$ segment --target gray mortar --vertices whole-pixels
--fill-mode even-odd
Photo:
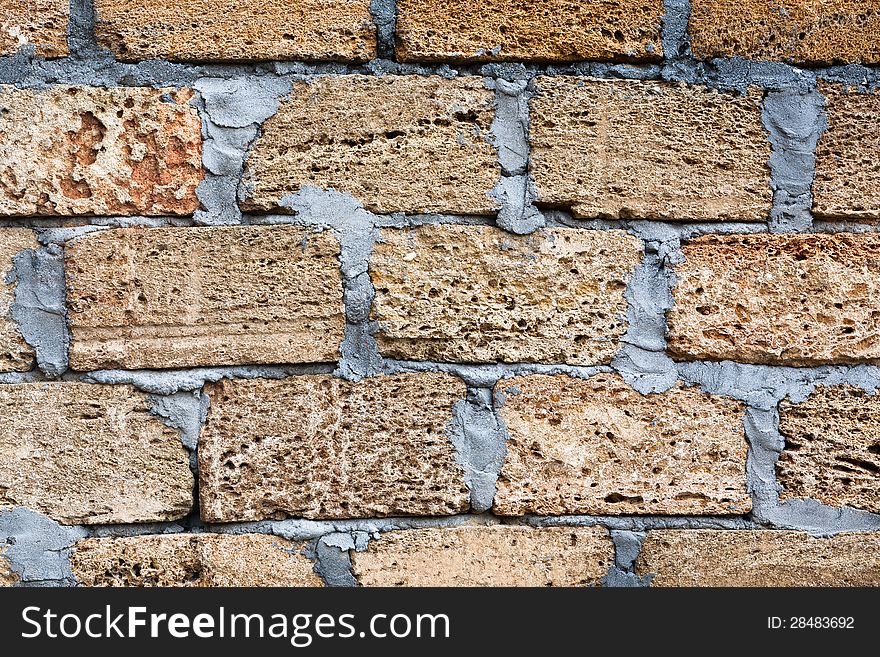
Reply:
[[[341,245],[340,262],[344,288],[344,300],[346,312],[346,323],[344,339],[340,347],[341,357],[335,375],[354,381],[382,372],[383,363],[373,336],[376,326],[369,316],[375,293],[368,271],[370,258],[375,243],[379,238],[375,215],[369,212],[350,194],[323,190],[316,187],[303,187],[300,191],[281,200],[280,205],[296,213],[294,222],[309,226],[328,228],[334,232]]]
[[[486,78],[485,85],[496,91],[495,114],[491,127],[489,141],[496,147],[501,174],[498,182],[488,196],[501,205],[497,215],[497,224],[500,228],[518,234],[530,234],[544,225],[544,217],[535,206],[537,191],[534,180],[529,169],[530,147],[528,136],[529,126],[529,102],[534,93],[526,80],[509,81],[502,79]]]
[[[813,368],[776,367],[723,362],[719,363],[688,363],[678,365],[682,379],[712,394],[729,396],[747,403],[744,421],[745,434],[750,446],[747,461],[747,484],[753,503],[752,517],[759,523],[777,528],[800,530],[823,536],[844,532],[880,530],[880,515],[855,509],[830,507],[810,499],[779,501],[781,487],[776,478],[776,462],[786,443],[779,431],[778,403],[786,398],[795,404],[804,401],[818,384],[826,386],[849,384],[874,394],[880,385],[880,368],[869,366],[829,366]]]
[[[631,231],[644,240],[645,254],[642,262],[634,271],[625,291],[625,297],[628,303],[627,318],[627,331],[620,341],[621,347],[612,364],[614,368],[629,385],[643,394],[665,391],[675,385],[678,375],[674,362],[666,355],[666,311],[672,307],[672,289],[675,280],[669,266],[683,262],[678,232],[670,229],[664,225],[640,222],[631,226]]]
[[[71,548],[75,542],[87,536],[87,531],[80,527],[71,527],[63,526],[43,515],[24,508],[19,507],[8,511],[0,511],[0,543],[6,543],[6,550],[2,556],[10,563],[12,569],[20,578],[19,586],[72,586],[77,583],[70,569],[69,558]]]
[[[56,245],[44,248],[30,249],[18,253],[13,260],[13,267],[6,280],[6,284],[15,284],[15,299],[8,314],[17,325],[23,338],[35,351],[38,368],[49,377],[58,377],[67,369],[69,340],[66,317],[64,268],[61,250]]]
[[[465,482],[470,492],[471,509],[478,513],[488,511],[492,506],[494,500],[497,479],[506,454],[506,429],[493,408],[492,390],[488,388],[470,388],[465,400],[457,402],[453,409],[453,418],[448,427],[446,433],[456,450],[456,459],[465,471]]]
[[[279,379],[299,375],[330,374],[335,367],[330,364],[311,364],[309,365],[273,366],[234,366],[194,368],[183,370],[99,370],[81,374],[69,373],[65,375],[64,380],[101,384],[130,384],[142,391],[156,395],[172,395],[184,391],[200,390],[205,383],[228,379],[239,378],[252,379],[256,378]]]
[[[772,151],[769,162],[773,195],[773,207],[769,221],[770,232],[808,232],[812,229],[813,219],[811,211],[813,199],[811,191],[815,176],[816,162],[815,153],[818,140],[827,126],[823,111],[825,99],[816,91],[785,90],[768,92],[762,106],[762,121],[769,134]]]
[[[151,405],[150,412],[160,418],[166,425],[179,431],[183,445],[190,451],[196,450],[200,431],[207,416],[209,401],[208,396],[194,391],[180,392],[165,396],[151,395],[148,400]]]
[[[357,586],[357,582],[352,572],[352,566],[350,551],[356,549],[355,538],[349,533],[333,533],[324,536],[317,540],[315,547],[315,556],[316,560],[315,571],[329,587],[352,587]]]
[[[603,578],[602,583],[604,587],[625,588],[635,588],[648,587],[653,575],[648,575],[642,578],[635,574],[634,565],[640,551],[646,535],[644,532],[636,532],[624,530],[611,530],[610,535],[615,548],[615,561],[609,568],[608,574]]]
[[[275,76],[249,77],[240,76],[233,78],[207,77],[196,80],[194,86],[201,96],[197,102],[203,122],[203,162],[206,173],[196,192],[203,208],[195,213],[194,220],[198,223],[207,225],[236,224],[242,222],[239,204],[247,195],[246,183],[243,179],[245,158],[260,132],[260,125],[278,111],[281,98],[291,92],[290,80]]]
[[[392,59],[395,54],[397,9],[396,0],[371,0],[369,10],[377,29],[377,51],[380,58]]]

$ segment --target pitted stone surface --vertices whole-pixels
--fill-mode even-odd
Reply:
[[[367,61],[376,55],[376,30],[369,13],[370,0],[264,0],[245,2],[233,0],[96,0],[98,43],[124,62],[158,58],[179,61],[285,60],[290,59]]]
[[[69,0],[0,0],[0,55],[13,55],[21,46],[35,45],[36,54],[46,58],[63,57],[68,54],[67,33],[70,4]]]
[[[761,120],[761,90],[753,89],[746,95],[719,92],[706,87],[650,81],[612,80],[560,76],[536,78],[537,93],[530,103],[531,166],[538,192],[538,205],[570,207],[575,216],[587,218],[733,221],[766,221],[772,201],[769,166],[770,146]]]
[[[336,361],[344,330],[343,288],[339,266],[340,244],[330,231],[318,232],[295,226],[238,226],[232,227],[121,229],[93,232],[69,242],[66,252],[67,296],[72,337],[71,366],[76,370],[158,368],[223,365]]]
[[[684,262],[675,267],[674,307],[668,312],[668,351],[673,358],[719,360],[800,366],[833,363],[880,362],[880,234],[844,234],[704,236],[683,245]]]
[[[562,376],[535,375],[504,379],[496,385],[495,396],[502,404],[499,413],[507,428],[506,455],[498,480],[494,511],[501,515],[611,514],[738,515],[751,510],[751,501],[746,489],[746,462],[747,446],[742,423],[743,405],[739,402],[678,385],[666,393],[644,396],[628,387],[617,374],[598,374],[586,380]]]
[[[204,176],[201,163],[201,123],[195,108],[189,105],[194,93],[190,90],[119,87],[52,86],[46,89],[19,89],[9,86],[0,87],[0,215],[188,215],[198,208],[195,189]]]
[[[747,59],[785,61],[801,64],[824,65],[857,63],[880,64],[880,3],[876,0],[785,0],[774,2],[763,0],[690,0],[689,32],[692,51],[697,58],[742,57]]]
[[[525,3],[518,0],[397,0],[397,56],[402,61],[483,61],[506,60],[560,61],[609,60],[637,61],[658,59],[663,55],[660,35],[663,0],[624,0],[580,2],[571,0],[551,0],[538,3]]]
[[[307,82],[298,82],[275,115],[263,124],[263,132],[248,157],[245,180],[248,191],[244,209],[269,212],[283,206],[283,198],[309,186],[350,193],[372,212],[440,212],[466,214],[490,214],[498,207],[488,195],[500,177],[495,148],[487,141],[494,114],[495,93],[485,87],[482,77],[470,76],[447,79],[437,76],[381,76],[346,75],[316,77]]]
[[[636,563],[636,573],[643,576],[653,574],[651,586],[704,587],[769,587],[880,586],[880,532],[842,534],[828,538],[817,538],[805,533],[788,531],[734,530],[662,530],[649,532]]]
[[[833,507],[852,507],[880,514],[880,397],[851,386],[820,387],[803,402],[796,404],[786,401],[780,404],[780,432],[785,439],[785,447],[777,463],[777,476],[782,488],[780,499],[811,498]]]
[[[379,539],[371,541],[366,552],[352,552],[352,570],[359,583],[368,586],[596,586],[614,560],[614,549],[607,530],[601,527],[541,528],[510,526],[465,526],[452,528],[406,530],[382,534]]]
[[[880,219],[880,163],[875,155],[880,151],[880,135],[874,128],[880,121],[880,92],[869,93],[847,92],[837,85],[820,82],[819,89],[826,101],[825,115],[829,126],[819,139],[816,149],[816,173],[813,185],[813,213],[821,218],[851,220],[858,219],[873,220]],[[880,30],[880,15],[878,15],[878,30]],[[880,44],[880,31],[878,31],[878,44]]]
[[[71,559],[73,572],[80,584],[87,586],[132,587],[248,587],[256,586],[311,587],[322,586],[323,582],[313,571],[313,564],[303,553],[304,545],[273,536],[256,534],[231,535],[215,534],[189,534],[185,535],[151,535],[121,538],[100,538],[83,540],[76,544]]]
[[[462,381],[446,374],[421,373],[373,377],[354,383],[329,376],[297,376],[278,381],[264,379],[223,381],[204,387],[211,403],[199,444],[201,513],[204,520],[222,522],[288,517],[319,518],[350,518],[407,515],[451,515],[468,509],[469,492],[446,429],[452,418],[452,406],[466,395]]]
[[[439,225],[408,230],[384,229],[370,261],[370,274],[376,293],[373,314],[378,323],[377,342],[383,355],[401,359],[471,362],[533,362],[591,364],[610,362],[627,327],[624,290],[644,251],[639,240],[620,231],[582,231],[575,229],[546,229],[529,236],[515,236],[492,227]]]
[[[5,420],[0,426],[0,509],[22,506],[42,513],[63,524],[98,524],[166,521],[184,517],[191,510],[193,482],[188,456],[177,431],[166,426],[151,413],[147,395],[127,385],[96,385],[66,383],[32,383],[0,385],[0,416]]]

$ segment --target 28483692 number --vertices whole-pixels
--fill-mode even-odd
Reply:
[[[855,621],[854,617],[794,617],[784,618],[773,616],[768,617],[768,629],[855,629]]]

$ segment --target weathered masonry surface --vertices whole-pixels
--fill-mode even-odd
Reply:
[[[0,0],[0,586],[880,586],[880,164],[880,2],[864,1],[602,0],[525,3],[508,0],[329,0],[241,2],[230,0]]]

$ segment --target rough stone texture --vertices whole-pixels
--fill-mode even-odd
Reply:
[[[20,372],[32,370],[35,360],[34,350],[25,342],[17,325],[9,316],[10,309],[15,299],[15,284],[4,283],[14,268],[13,257],[23,250],[35,248],[39,245],[32,230],[3,227],[0,230],[0,372]]]
[[[635,565],[637,574],[644,576],[653,573],[651,586],[718,587],[799,587],[838,586],[880,586],[880,532],[840,534],[829,538],[817,538],[801,532],[762,530],[660,530],[649,532]]]
[[[561,376],[536,375],[501,380],[496,387],[496,399],[502,404],[499,414],[508,427],[507,453],[497,484],[494,511],[500,515],[549,514],[673,514],[678,515],[741,514],[751,510],[751,500],[747,493],[745,463],[747,448],[742,422],[743,404],[723,397],[712,396],[679,384],[669,392],[645,397],[627,386],[617,374],[600,374],[585,380]]]
[[[369,13],[370,0],[261,0],[257,3],[235,0],[96,0],[98,41],[101,46],[110,50],[123,62],[158,58],[180,61],[282,60],[290,59],[366,61],[376,56],[376,30]]]
[[[684,359],[734,360],[739,362],[796,365],[810,365],[828,363],[880,362],[880,234],[850,234],[762,235],[705,236],[683,246],[685,262],[675,267],[674,307],[668,312],[668,351],[672,357]]]
[[[880,133],[874,128],[880,121],[880,93],[846,93],[838,86],[820,83],[820,90],[826,98],[826,114],[828,128],[820,138],[816,150],[816,174],[813,186],[813,214],[819,217],[834,219],[880,219],[880,164],[876,155],[880,150]]]
[[[259,379],[227,381],[206,385],[211,407],[199,441],[201,513],[204,520],[222,522],[294,516],[308,518],[347,518],[406,515],[448,515],[466,510],[470,501],[463,470],[456,461],[454,448],[445,432],[452,418],[452,404],[465,397],[465,386],[459,379],[445,374],[426,373],[376,377],[353,383],[329,376],[299,376],[277,381]]]
[[[379,321],[377,341],[383,355],[398,358],[473,362],[510,361],[586,364],[610,362],[627,327],[624,292],[633,270],[641,260],[643,248],[639,240],[621,231],[582,231],[575,229],[548,229],[521,238],[491,227],[440,225],[407,230],[385,229],[370,261],[370,273],[376,292],[373,317]]]
[[[880,63],[880,2],[875,0],[715,0],[691,0],[689,31],[693,54],[699,58],[740,56],[749,59],[788,61],[801,64],[822,65],[859,62],[869,64]]]
[[[635,61],[659,59],[662,55],[660,28],[664,11],[662,0],[594,0],[588,3],[569,0],[548,0],[538,3],[524,3],[519,0],[397,0],[397,55],[401,61],[458,61],[524,60],[539,61],[616,60]]]
[[[746,96],[718,92],[705,87],[626,80],[600,80],[567,76],[537,78],[538,94],[531,100],[531,166],[537,187],[539,205],[569,207],[577,217],[761,221],[767,220],[772,201],[768,164],[770,145],[761,122],[761,90],[754,89]]]
[[[336,361],[344,330],[343,290],[339,268],[339,243],[329,231],[315,233],[306,228],[291,226],[239,226],[234,227],[119,229],[91,233],[69,242],[66,253],[67,293],[72,340],[71,367],[78,370],[106,368],[158,368],[218,365]]]
[[[193,482],[187,453],[177,431],[166,426],[150,412],[146,395],[127,385],[105,386],[75,383],[27,383],[0,385],[0,415],[4,420],[0,427],[0,510],[20,506],[38,511],[64,524],[97,524],[163,521],[181,518],[191,510]]]
[[[841,507],[846,506],[880,513],[880,397],[849,386],[818,387],[805,402],[798,404],[782,402],[780,406],[780,431],[786,442],[777,464],[777,478],[783,489],[780,494],[780,499],[803,498],[816,499],[827,505]]]
[[[36,54],[47,58],[62,57],[68,55],[67,32],[70,4],[69,0],[0,0],[0,55],[10,55],[16,53],[21,46],[34,45]]]
[[[132,587],[244,587],[260,586],[307,587],[323,586],[323,582],[313,571],[313,563],[303,554],[304,544],[291,542],[274,536],[254,534],[234,535],[210,534],[191,534],[187,535],[159,535],[118,538],[87,539],[77,543],[71,558],[72,570],[81,585],[91,586]]]
[[[468,214],[489,214],[498,207],[487,195],[500,178],[495,149],[487,140],[494,113],[494,92],[485,88],[483,78],[474,76],[454,78],[388,75],[381,77],[353,75],[316,77],[309,82],[298,82],[277,113],[263,125],[263,134],[249,155],[245,180],[249,189],[244,207],[250,210],[277,210],[281,198],[310,185],[351,194],[373,212],[442,212]]]
[[[104,88],[76,86],[55,86],[44,89],[20,89],[0,85],[0,215],[187,215],[199,207],[194,190],[203,177],[201,162],[201,124],[195,108],[188,105],[194,92],[186,90],[131,87]]]
[[[1,555],[7,550],[6,546],[0,546],[0,587],[9,587],[15,585],[19,580],[19,576],[13,571],[10,562]]]
[[[522,586],[596,586],[614,561],[614,549],[606,529],[599,527],[571,527],[536,528],[512,526],[465,526],[456,528],[422,529],[385,533],[377,540],[371,541],[367,552],[351,552],[353,573],[362,586],[492,586],[499,587]]]

